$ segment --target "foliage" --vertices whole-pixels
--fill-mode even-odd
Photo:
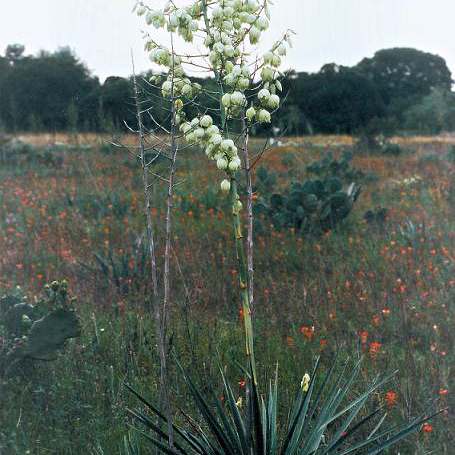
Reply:
[[[445,158],[450,162],[455,163],[455,145],[451,145],[448,149],[445,155]]]
[[[50,285],[46,285],[44,298],[32,305],[25,302],[26,298],[20,296],[20,288],[13,294],[3,296],[0,300],[0,329],[3,340],[0,356],[0,377],[5,377],[18,367],[25,359],[38,360],[56,360],[57,352],[68,339],[80,336],[80,326],[78,318],[72,308],[75,299],[69,297],[67,293],[67,284],[64,280],[60,283],[55,281]]]
[[[286,119],[290,117],[295,106],[301,113],[300,121],[289,124],[292,133],[316,131],[323,133],[352,133],[369,122],[372,118],[383,115],[384,105],[377,88],[371,81],[356,69],[331,64],[323,66],[319,72],[314,74],[298,73],[286,80],[284,86],[285,91],[289,90],[290,95],[281,115]],[[283,126],[287,127],[289,123],[283,122]],[[312,126],[308,130],[308,124]]]
[[[428,134],[438,134],[444,131],[451,131],[455,129],[455,94],[449,90],[438,88],[434,88],[432,92],[421,99],[421,101],[407,109],[404,113],[404,127],[408,130]]]
[[[286,425],[277,421],[278,391],[278,376],[271,382],[265,400],[259,392],[251,367],[248,379],[249,393],[244,411],[241,399],[236,400],[233,387],[227,380],[221,368],[224,390],[225,403],[221,403],[209,386],[211,402],[206,400],[195,385],[186,371],[179,365],[197,409],[204,420],[204,424],[192,421],[190,431],[183,427],[173,426],[177,440],[172,448],[161,440],[168,439],[167,431],[140,410],[130,410],[131,415],[149,431],[141,431],[151,444],[167,455],[188,455],[237,454],[246,455],[255,454],[310,455],[315,454],[356,453],[362,449],[365,455],[377,454],[409,435],[432,417],[417,418],[408,423],[386,429],[381,428],[387,414],[381,407],[362,415],[361,411],[367,400],[392,377],[378,378],[371,383],[365,392],[348,403],[344,400],[349,396],[351,387],[360,372],[360,361],[351,366],[346,363],[340,372],[335,372],[336,361],[332,363],[318,387],[319,361],[318,359],[311,375],[305,374],[300,387],[293,400],[288,414],[289,419]],[[155,406],[131,387],[127,387],[161,423],[166,423],[167,419]]]
[[[391,156],[395,157],[399,156],[402,152],[402,150],[399,144],[389,143],[391,142],[386,142],[383,146],[381,151],[383,155],[387,156]]]
[[[307,167],[307,172],[314,174],[318,177],[317,179],[295,182],[283,194],[271,192],[276,181],[276,176],[263,168],[259,168],[257,173],[256,188],[260,190],[261,198],[253,207],[257,227],[264,232],[264,228],[260,222],[261,217],[271,220],[275,228],[279,229],[288,228],[293,228],[300,233],[316,233],[325,232],[333,229],[344,219],[349,215],[360,193],[360,187],[353,183],[364,177],[363,171],[351,167],[352,153],[345,152],[339,161],[329,152],[320,160],[313,163]]]
[[[261,369],[260,385],[266,385],[278,358],[280,366],[278,422],[285,422],[293,390],[317,355],[330,360],[336,348],[363,357],[362,372],[350,393],[357,397],[365,389],[364,380],[399,369],[396,380],[377,392],[370,404],[386,405],[390,425],[398,424],[409,413],[408,403],[412,403],[415,414],[423,413],[429,397],[440,396],[440,402],[433,410],[449,406],[449,411],[413,436],[390,452],[403,454],[428,453],[448,454],[455,441],[453,406],[454,324],[455,275],[453,233],[454,200],[447,193],[454,178],[452,165],[421,164],[419,157],[429,152],[444,157],[445,141],[406,138],[399,141],[405,152],[396,158],[375,155],[355,158],[356,167],[377,173],[381,181],[373,183],[362,180],[362,195],[354,205],[358,221],[319,237],[301,236],[267,227],[268,235],[256,238],[255,294],[259,304],[254,307],[257,344],[256,355],[269,369]],[[0,394],[0,446],[5,454],[24,455],[27,450],[37,455],[58,454],[86,455],[100,444],[106,455],[118,453],[125,430],[125,406],[138,408],[136,400],[122,386],[124,380],[154,404],[159,403],[153,315],[133,298],[119,299],[114,285],[104,290],[77,266],[77,258],[93,266],[95,251],[106,257],[110,248],[117,261],[143,226],[143,212],[138,203],[142,194],[130,166],[135,163],[135,157],[126,155],[119,161],[99,153],[93,147],[65,154],[65,166],[49,180],[46,168],[37,167],[31,172],[17,174],[12,166],[0,166],[0,235],[0,293],[12,293],[10,285],[20,284],[29,295],[37,295],[51,276],[66,276],[71,288],[84,293],[77,307],[84,329],[76,343],[70,343],[55,362],[33,362],[33,385],[24,387],[24,381],[9,381]],[[174,251],[183,272],[173,269],[170,274],[175,291],[169,334],[190,377],[203,391],[210,384],[218,396],[223,394],[216,363],[218,357],[224,366],[236,396],[245,398],[245,390],[237,383],[245,377],[234,362],[243,356],[241,327],[235,285],[233,242],[226,224],[232,215],[228,207],[205,208],[205,192],[219,193],[218,179],[203,153],[192,151],[189,158],[180,162],[179,175],[187,184],[178,186],[180,199],[199,208],[200,216],[182,210],[175,219]],[[264,155],[263,166],[276,176],[280,185],[287,186],[291,180],[281,160],[285,153],[294,153],[297,163],[312,163],[318,146],[334,147],[333,138],[307,138],[294,140]],[[173,402],[178,424],[188,425],[178,409],[193,409],[182,376],[172,370]],[[361,220],[365,211],[387,206],[387,221],[382,231]],[[397,226],[404,228],[406,217],[414,223],[416,251]],[[108,207],[114,194],[129,208],[115,213]],[[97,198],[98,204],[91,210],[79,210],[81,199]],[[420,184],[410,186],[396,183],[417,174],[422,178]],[[71,169],[80,169],[82,155],[91,171],[71,174]],[[143,454],[152,452],[143,437],[137,437]],[[251,137],[251,146],[261,151],[263,141]],[[389,390],[397,394],[395,403],[386,397]],[[180,285],[183,275],[189,291],[187,295]],[[102,141],[100,136],[86,142]]]
[[[325,181],[332,178],[339,178],[344,183],[350,183],[354,181],[357,182],[361,180],[365,175],[363,171],[352,166],[351,163],[353,156],[352,152],[345,152],[338,161],[331,152],[327,152],[320,160],[314,162],[306,168],[307,172],[314,174],[321,179]]]
[[[150,262],[146,246],[141,239],[130,248],[127,248],[118,255],[110,250],[106,256],[95,252],[94,256],[95,262],[91,265],[79,260],[81,266],[91,273],[94,280],[100,287],[105,288],[111,285],[115,286],[121,296],[131,295],[144,292],[144,286],[149,283],[149,279],[151,271]]]
[[[380,123],[380,131],[411,129],[432,133],[455,128],[455,118],[451,88],[451,75],[444,60],[439,56],[412,49],[393,48],[377,51],[373,58],[365,58],[357,66],[347,67],[332,63],[325,65],[314,74],[289,72],[283,83],[283,89],[287,96],[286,102],[281,110],[275,113],[274,125],[292,135],[323,133],[354,133],[365,130],[372,123]],[[131,109],[132,82],[130,78],[108,77],[102,85],[70,50],[63,48],[53,53],[43,52],[34,56],[26,55],[22,45],[10,45],[0,59],[0,121],[11,131],[79,130],[109,132],[126,131],[125,121],[130,126],[134,124],[134,116]],[[145,74],[141,83],[150,93],[154,103],[162,103],[157,99],[161,91],[150,83],[151,74]],[[192,77],[191,82],[205,85],[208,90],[216,90],[216,79]],[[200,104],[212,109],[216,105],[208,93],[201,93]],[[169,127],[169,120],[162,109],[158,109],[154,120]],[[256,134],[269,135],[268,127],[254,124],[253,130]],[[154,122],[146,115],[143,122],[149,126]],[[195,110],[189,106],[188,115],[195,116]]]
[[[63,166],[64,160],[64,156],[51,145],[48,145],[41,149],[33,146],[29,143],[25,141],[17,139],[11,139],[0,143],[0,162],[5,165],[22,167],[34,164],[54,169],[59,169]]]
[[[375,84],[381,94],[383,101],[387,104],[398,99],[411,99],[417,95],[428,95],[435,87],[450,91],[452,84],[451,73],[445,61],[440,56],[410,48],[393,48],[377,51],[372,58],[365,58],[357,65],[357,69]]]
[[[364,220],[368,223],[384,224],[387,218],[388,209],[382,207],[378,207],[378,208],[371,210],[366,211],[364,215]]]

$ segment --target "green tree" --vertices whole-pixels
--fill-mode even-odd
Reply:
[[[407,109],[404,114],[405,126],[407,129],[429,134],[437,134],[443,131],[455,130],[455,93],[438,88],[423,98],[420,102]]]
[[[410,48],[391,48],[376,52],[373,58],[365,58],[355,67],[376,85],[386,105],[396,99],[427,95],[435,88],[439,87],[446,90],[450,90],[453,81],[445,60],[440,56]]]
[[[63,48],[53,53],[42,52],[35,57],[31,56],[22,57],[23,50],[8,46],[5,58],[10,67],[4,76],[0,77],[0,115],[5,124],[12,130],[15,126],[20,129],[28,129],[28,120],[32,114],[48,130],[61,130],[67,127],[67,111],[69,104],[73,101],[77,107],[84,104],[84,98],[99,85],[96,78],[91,77],[88,70],[68,48]]]
[[[285,84],[284,92],[289,92],[287,105],[296,107],[303,113],[302,121],[306,126],[309,122],[317,132],[328,133],[351,133],[367,124],[370,119],[382,115],[384,106],[375,84],[357,70],[332,64],[327,64],[316,74],[299,73],[291,75]]]

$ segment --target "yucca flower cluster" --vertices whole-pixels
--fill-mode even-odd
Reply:
[[[241,161],[238,155],[238,150],[233,140],[224,138],[217,126],[213,124],[213,120],[211,116],[206,114],[206,115],[192,119],[191,122],[185,122],[180,125],[180,129],[188,143],[198,143],[205,148],[206,155],[212,160],[216,162],[217,168],[224,171],[229,175],[237,171],[241,168]],[[222,181],[221,188],[225,191],[229,191],[230,187],[230,183],[227,179]]]
[[[207,156],[216,163],[217,168],[225,172],[227,178],[222,183],[221,188],[228,192],[230,188],[230,178],[242,167],[235,142],[228,137],[226,123],[228,119],[243,119],[250,124],[257,123],[270,123],[272,119],[272,112],[280,106],[280,99],[278,95],[282,88],[279,78],[283,75],[278,71],[282,57],[286,55],[287,45],[291,45],[289,32],[259,59],[251,61],[251,50],[246,49],[247,44],[255,45],[259,42],[261,35],[269,26],[270,13],[268,7],[270,0],[217,0],[208,2],[204,0],[197,0],[182,9],[170,1],[162,11],[150,10],[141,1],[137,5],[137,14],[145,17],[146,23],[158,29],[167,27],[168,32],[176,32],[187,42],[192,42],[196,32],[207,52],[196,56],[184,56],[174,53],[163,45],[159,45],[148,36],[145,47],[150,53],[150,59],[153,63],[169,68],[160,86],[163,97],[181,97],[193,101],[201,90],[201,86],[191,82],[183,69],[185,65],[194,65],[206,68],[214,74],[221,86],[220,93],[221,124],[217,127],[209,115],[200,115],[189,121],[182,122],[186,117],[182,105],[178,111],[177,120],[184,137],[189,144],[197,143],[204,147]],[[161,77],[156,76],[153,80],[157,82]]]

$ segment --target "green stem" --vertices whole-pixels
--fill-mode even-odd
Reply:
[[[236,248],[236,253],[238,262],[239,276],[239,284],[243,314],[243,318],[245,334],[245,340],[246,354],[250,364],[253,382],[257,385],[254,351],[251,310],[249,302],[248,281],[247,270],[244,252],[243,241],[239,211],[237,207],[237,202],[239,199],[237,189],[237,183],[235,178],[235,174],[231,174],[231,187],[230,192]],[[224,137],[228,140],[227,121],[226,111],[222,101],[224,93],[221,71],[214,69],[215,78],[218,83],[219,89],[219,98],[221,125]],[[202,8],[206,27],[206,31],[210,36],[210,26],[208,17],[206,0],[202,0]]]
[[[249,302],[248,283],[247,269],[246,265],[240,217],[237,201],[238,201],[237,183],[234,174],[231,178],[231,185],[230,194],[232,210],[235,242],[239,273],[238,275],[241,301],[243,312],[243,318],[245,334],[245,342],[246,354],[250,362],[252,375],[252,379],[256,385],[257,382],[254,351],[253,332],[251,310]]]

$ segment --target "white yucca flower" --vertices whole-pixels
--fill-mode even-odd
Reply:
[[[257,117],[258,121],[261,123],[270,123],[271,121],[271,113],[264,109],[261,109],[258,114]]]
[[[251,123],[256,115],[256,110],[251,106],[248,110],[247,108],[246,115],[247,118]]]
[[[268,89],[262,88],[258,93],[258,99],[263,103],[267,103],[270,97],[270,93]]]
[[[229,192],[231,187],[230,181],[226,179],[224,179],[221,183],[220,185],[221,189],[225,192]]]
[[[204,115],[201,119],[200,122],[201,126],[205,128],[210,128],[208,127],[212,126],[213,122],[212,118],[208,115]]]

